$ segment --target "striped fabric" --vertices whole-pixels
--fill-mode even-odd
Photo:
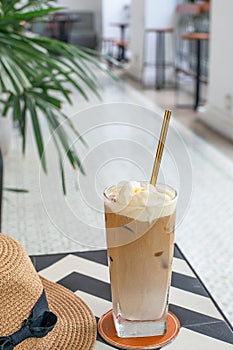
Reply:
[[[181,330],[177,338],[165,348],[168,350],[204,350],[208,349],[215,350],[233,350],[233,332],[224,316],[221,312],[200,280],[194,272],[176,245],[174,256],[173,266],[172,285],[170,295],[170,304],[169,309],[179,318],[181,325]],[[101,315],[107,312],[111,307],[111,296],[106,251],[102,250],[99,251],[80,252],[68,254],[59,254],[30,257],[40,275],[52,281],[60,284],[71,290],[88,304],[95,314],[97,322]],[[106,350],[115,349],[115,347],[108,345],[98,334],[95,350]]]

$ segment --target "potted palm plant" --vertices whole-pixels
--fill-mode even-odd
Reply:
[[[10,114],[19,127],[22,137],[22,151],[25,152],[27,126],[30,118],[40,160],[44,171],[46,172],[46,156],[44,152],[43,130],[41,126],[41,118],[45,119],[57,150],[60,166],[63,189],[65,194],[65,185],[62,155],[64,151],[72,167],[84,172],[83,168],[75,148],[69,146],[69,137],[67,132],[61,124],[63,120],[67,121],[70,131],[80,136],[72,123],[62,110],[62,98],[71,104],[71,91],[67,88],[68,84],[74,87],[84,99],[88,99],[89,91],[99,96],[99,87],[98,80],[93,72],[93,66],[100,70],[104,71],[108,74],[113,75],[106,64],[96,56],[97,52],[73,46],[69,44],[46,37],[36,36],[28,36],[25,30],[25,24],[30,25],[35,19],[42,18],[60,9],[52,6],[55,1],[43,0],[0,0],[0,107],[1,113],[0,118],[6,118]],[[103,56],[100,58],[108,60],[109,58]]]

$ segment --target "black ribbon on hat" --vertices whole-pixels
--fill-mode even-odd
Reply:
[[[2,337],[0,337],[0,350],[13,350],[15,346],[28,338],[34,337],[39,338],[45,337],[54,327],[57,321],[57,316],[49,310],[48,303],[46,297],[45,291],[43,289],[43,293],[37,301],[32,310],[31,314],[29,318],[23,322],[23,325],[20,330],[17,331],[11,335]]]

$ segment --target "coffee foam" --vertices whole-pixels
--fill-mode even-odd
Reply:
[[[175,209],[176,205],[176,199],[173,193],[167,189],[165,191],[150,184],[146,184],[134,181],[129,181],[131,182],[126,182],[117,186],[113,186],[108,190],[109,192],[105,193],[107,198],[109,199],[106,204],[112,212],[129,217],[129,218],[136,219],[140,221],[144,221],[151,222],[158,218],[167,216],[172,215]]]

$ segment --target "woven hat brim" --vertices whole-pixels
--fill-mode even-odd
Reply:
[[[46,292],[47,298],[49,304],[50,310],[56,314],[58,319],[54,329],[45,337],[40,339],[32,338],[26,340],[17,346],[16,345],[15,350],[89,350],[93,349],[96,339],[96,321],[95,317],[90,309],[83,300],[82,300],[72,292],[65,288],[42,277],[40,277],[43,285]]]

